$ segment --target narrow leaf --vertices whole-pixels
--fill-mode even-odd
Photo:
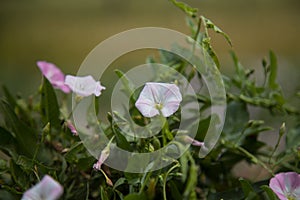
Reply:
[[[231,40],[227,34],[218,27],[210,20],[202,16],[202,20],[205,20],[206,27],[207,29],[211,29],[216,33],[221,34],[226,40],[229,44],[231,47],[232,45],[232,44]]]
[[[262,187],[261,185],[261,190],[262,188],[265,192],[268,199],[269,200],[277,200],[277,198],[275,194],[272,190],[272,189],[267,186],[268,185],[263,185]]]
[[[193,8],[186,4],[185,3],[174,0],[170,0],[174,5],[183,11],[188,15],[192,17],[195,17],[197,14],[198,9],[197,8]]]
[[[254,192],[254,191],[250,183],[244,179],[242,178],[239,179],[239,180],[241,184],[242,188],[243,191],[246,197],[252,192]]]
[[[51,126],[52,127],[56,127],[54,128],[58,129],[60,128],[59,111],[59,106],[58,104],[56,95],[54,90],[50,82],[44,76],[44,80],[41,95],[42,95],[41,100],[41,109],[42,113],[45,117],[46,122],[45,123],[46,125],[49,121]]]
[[[37,142],[37,134],[36,132],[21,121],[18,118],[11,107],[6,101],[2,101],[0,104],[0,110],[4,115],[7,127],[15,134],[15,138],[17,142],[17,147],[20,153],[29,157],[33,157],[35,149]]]

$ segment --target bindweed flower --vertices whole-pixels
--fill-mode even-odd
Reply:
[[[78,133],[75,127],[72,122],[68,120],[67,122],[66,120],[66,124],[67,126],[73,134],[73,135],[78,136]]]
[[[104,176],[106,180],[106,183],[111,186],[113,186],[113,182],[111,180],[101,168],[101,167],[104,162],[108,157],[110,153],[110,144],[112,140],[108,143],[108,144],[102,151],[98,160],[93,166],[94,169],[97,170],[101,171]]]
[[[65,76],[59,68],[55,65],[51,63],[43,61],[38,61],[37,64],[42,73],[49,81],[53,86],[53,87],[61,90],[65,93],[69,93],[70,92],[70,88],[65,84]]]
[[[109,145],[105,147],[101,152],[100,156],[98,160],[93,166],[94,169],[99,170],[100,170],[102,165],[104,162],[108,157],[110,152]]]
[[[183,138],[186,143],[190,143],[191,145],[200,147],[204,147],[204,142],[201,142],[192,138],[189,136],[186,135],[182,137],[185,137]]]
[[[173,84],[163,83],[147,82],[142,90],[139,97],[135,104],[135,105],[140,112],[141,112],[143,116],[148,117],[153,117],[157,115],[161,114],[165,117],[168,117],[173,114],[178,110],[180,103],[182,100],[182,96],[179,89],[177,85]]]
[[[63,193],[63,187],[56,181],[51,177],[49,175],[45,175],[41,181],[31,188],[24,193],[21,200],[55,200],[59,198]]]
[[[70,87],[72,91],[79,95],[84,97],[89,96],[93,94],[96,96],[100,96],[101,95],[101,91],[105,89],[106,88],[102,86],[99,81],[95,81],[92,76],[78,77],[70,75],[67,75],[65,80],[65,84]]]
[[[275,175],[270,181],[269,186],[274,192],[278,197],[281,200],[299,200],[300,198],[300,174],[298,174],[294,172],[287,172],[285,173],[280,173]]]

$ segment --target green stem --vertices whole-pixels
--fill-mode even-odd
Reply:
[[[152,174],[152,172],[151,172],[147,173],[147,174],[144,180],[143,179],[143,184],[141,186],[139,194],[141,194],[143,191],[146,185],[146,184],[151,176]]]
[[[181,166],[180,165],[178,161],[177,163],[166,172],[163,182],[163,199],[166,200],[167,200],[166,192],[166,188],[167,178],[171,171],[172,171],[176,168]]]
[[[235,144],[238,145],[238,143],[239,143],[247,128],[248,127],[244,127],[241,133],[237,139],[236,140]]]
[[[74,106],[69,114],[66,118],[66,119],[70,119],[73,113],[79,104],[81,100],[78,96],[78,98],[75,97],[75,102],[76,102],[75,106]]]
[[[87,200],[89,199],[89,181],[87,181],[87,186],[86,199]]]
[[[270,173],[274,176],[274,174],[272,170],[263,162],[257,158],[252,154],[245,149],[239,146],[236,147],[236,148],[245,155],[249,158],[255,163],[259,164],[260,165]]]
[[[42,143],[44,142],[45,135],[49,133],[50,131],[50,123],[48,122],[43,129],[41,135],[41,137],[40,142],[39,140],[33,156],[32,161],[35,162],[35,160],[39,151],[41,144]]]
[[[272,152],[270,156],[268,164],[269,163],[270,165],[271,161],[271,160],[279,146],[279,144],[283,135],[284,135],[285,131],[285,123],[283,123],[280,128],[279,131],[279,136],[276,144],[275,147]]]
[[[279,136],[279,137],[275,146],[275,147],[272,152],[269,158],[268,164],[269,163],[270,165],[271,161],[271,160],[279,146],[279,144],[281,140],[282,136]]]

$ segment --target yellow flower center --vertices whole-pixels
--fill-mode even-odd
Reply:
[[[156,109],[161,110],[163,107],[164,106],[160,103],[156,103],[155,106]]]

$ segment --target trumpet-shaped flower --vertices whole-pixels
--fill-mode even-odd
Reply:
[[[106,183],[111,186],[113,186],[113,182],[111,180],[101,168],[101,167],[104,162],[108,157],[110,153],[110,144],[111,140],[108,145],[102,150],[98,160],[93,166],[94,169],[97,170],[101,171],[103,174],[106,180]]]
[[[204,144],[204,142],[201,142],[192,138],[189,136],[186,135],[182,137],[185,137],[183,138],[186,143],[190,143],[191,145],[201,147],[205,147]]]
[[[71,90],[80,96],[89,96],[93,94],[96,96],[100,96],[101,92],[101,91],[105,89],[106,88],[102,86],[99,81],[95,81],[92,76],[78,77],[70,75],[67,75],[65,80],[65,84],[71,88]]]
[[[152,117],[161,114],[165,117],[168,117],[176,112],[178,109],[182,100],[182,96],[179,89],[177,85],[174,84],[162,83],[149,82],[145,84],[145,85],[139,96],[138,100],[136,101],[135,105],[140,112],[141,112],[143,116],[148,117]]]
[[[93,166],[94,169],[99,170],[100,170],[102,165],[104,162],[108,157],[110,153],[109,145],[103,149],[98,160]]]
[[[24,193],[21,200],[45,200],[43,199],[50,200],[55,200],[59,198],[63,193],[63,187],[56,181],[51,177],[47,175],[45,175],[41,181],[37,184],[28,190]]]
[[[281,200],[299,200],[300,198],[300,174],[298,174],[294,172],[287,172],[285,173],[280,173],[275,175],[270,181],[269,185],[270,187],[278,197]]]
[[[37,64],[42,73],[49,81],[53,86],[53,87],[61,90],[65,93],[69,93],[70,92],[70,88],[65,84],[65,76],[59,68],[55,65],[51,63],[43,61],[38,61]]]

